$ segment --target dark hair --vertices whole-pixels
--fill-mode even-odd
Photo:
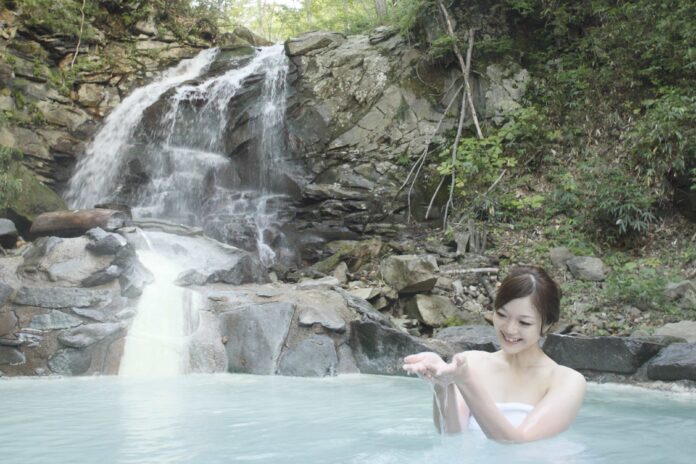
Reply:
[[[542,327],[555,323],[559,320],[561,291],[558,285],[547,273],[543,268],[534,266],[516,266],[510,270],[497,292],[495,300],[495,309],[498,309],[515,299],[531,296],[531,302],[542,318]]]

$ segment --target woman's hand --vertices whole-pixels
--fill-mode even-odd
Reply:
[[[404,364],[403,368],[409,373],[414,373],[436,385],[446,386],[462,378],[466,378],[468,372],[468,368],[465,355],[462,353],[455,355],[450,363],[445,363],[440,356],[435,353],[429,352],[426,352],[408,356],[404,360]]]

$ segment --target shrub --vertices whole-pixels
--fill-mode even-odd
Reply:
[[[16,149],[4,146],[0,146],[0,211],[4,210],[11,202],[15,200],[22,190],[22,182],[18,174],[19,162],[23,156],[22,152]]]

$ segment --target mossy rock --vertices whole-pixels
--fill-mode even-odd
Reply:
[[[377,259],[382,249],[383,243],[378,239],[372,239],[361,241],[337,241],[328,243],[326,248],[334,252],[331,256],[314,264],[312,268],[324,274],[329,274],[337,267],[340,262],[345,261],[351,272],[355,272],[365,264]]]
[[[15,200],[10,202],[5,211],[5,216],[12,220],[15,224],[20,234],[26,237],[31,226],[36,216],[42,213],[47,212],[67,209],[65,202],[50,188],[38,180],[30,170],[23,166],[19,166],[17,170],[17,176],[22,180],[22,191]]]

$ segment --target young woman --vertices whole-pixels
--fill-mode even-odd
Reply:
[[[527,442],[550,437],[566,429],[576,417],[586,391],[586,382],[581,374],[569,368],[558,365],[543,352],[539,345],[540,338],[559,317],[560,289],[544,270],[538,267],[522,266],[512,269],[497,291],[493,324],[502,349],[494,353],[471,351],[456,354],[450,363],[446,363],[436,353],[424,352],[406,357],[404,367],[407,372],[417,374],[434,384],[433,414],[435,425],[441,433],[455,433],[468,429],[481,429],[488,438],[508,442]]]

